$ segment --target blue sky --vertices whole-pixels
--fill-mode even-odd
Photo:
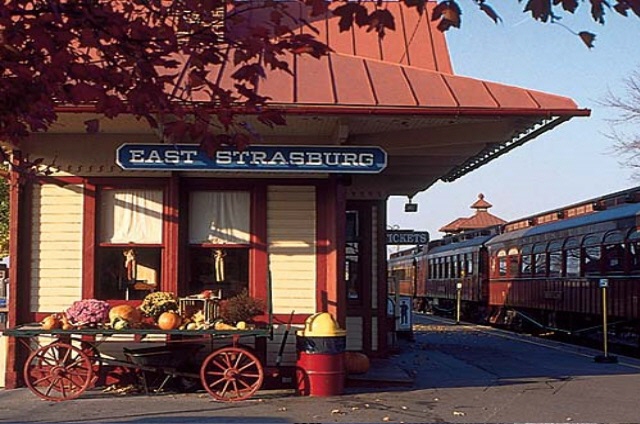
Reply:
[[[511,0],[491,3],[504,20],[497,25],[474,7],[471,2],[463,2],[462,29],[447,32],[447,39],[454,70],[456,74],[539,90],[570,97],[582,108],[592,109],[590,118],[575,118],[451,183],[439,182],[413,198],[420,205],[417,213],[403,212],[406,198],[391,197],[388,208],[388,224],[405,228],[430,231],[432,239],[442,238],[438,229],[458,217],[471,215],[473,211],[469,207],[481,192],[494,207],[489,211],[506,220],[511,220],[605,194],[640,185],[640,180],[632,178],[633,170],[620,164],[622,158],[612,152],[612,142],[606,135],[610,124],[606,120],[616,112],[598,105],[609,91],[623,95],[623,79],[640,68],[640,19],[633,15],[625,19],[612,11],[608,11],[604,27],[590,20],[588,3],[582,3],[575,16],[565,16],[561,22],[577,31],[586,30],[596,33],[595,48],[587,49],[578,38],[559,25],[541,24],[522,12],[523,3]]]

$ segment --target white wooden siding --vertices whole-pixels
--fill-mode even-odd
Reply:
[[[363,350],[363,318],[358,316],[353,317],[346,317],[346,327],[347,334],[346,345],[346,349],[352,351],[359,351]]]
[[[69,185],[62,187],[50,184],[35,185],[32,200],[33,216],[30,271],[31,281],[30,287],[31,291],[30,308],[32,312],[56,312],[64,310],[82,297],[82,257],[83,187],[78,185]]]
[[[273,313],[290,313],[293,309],[297,313],[316,313],[316,195],[314,186],[269,186],[267,196],[267,229],[268,249],[272,283]]]
[[[293,366],[297,363],[296,340],[296,331],[304,329],[304,326],[292,326],[285,343],[281,365],[286,366]],[[277,357],[282,341],[286,327],[286,325],[278,325],[274,327],[274,339],[267,342],[267,366],[275,366]]]

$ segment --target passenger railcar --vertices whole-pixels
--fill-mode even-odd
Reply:
[[[424,309],[440,313],[448,313],[453,312],[457,301],[458,287],[460,287],[461,311],[464,319],[480,319],[486,311],[489,290],[488,285],[487,260],[487,251],[484,245],[493,235],[496,231],[489,231],[482,233],[466,234],[465,238],[455,237],[450,237],[431,243],[426,258],[427,278],[424,290],[419,291],[415,294],[419,299],[419,304],[424,305]]]
[[[426,248],[420,250],[410,249],[399,253],[389,261],[389,273],[398,279],[402,294],[413,296],[416,309],[437,312],[454,312],[458,283],[461,288],[462,318],[504,325],[530,325],[537,328],[578,334],[601,329],[603,308],[601,283],[607,282],[607,310],[612,332],[627,338],[628,343],[640,346],[640,188],[635,188],[507,223],[503,226],[486,229],[482,232],[461,234],[430,242]]]
[[[494,320],[500,321],[502,313],[509,310],[517,312],[522,319],[541,327],[565,330],[569,332],[585,331],[601,322],[603,309],[600,282],[607,282],[608,314],[615,327],[630,329],[637,334],[640,308],[640,203],[624,203],[607,206],[605,201],[592,212],[567,218],[560,217],[554,221],[504,233],[487,241],[490,267],[489,304],[494,313]],[[557,211],[561,216],[568,211]]]
[[[420,309],[416,302],[419,300],[418,293],[426,291],[425,285],[427,281],[426,274],[426,254],[427,250],[426,246],[418,246],[411,248],[396,252],[391,254],[388,262],[389,290],[389,294],[396,294],[396,290],[400,296],[408,296],[414,299],[414,309]]]

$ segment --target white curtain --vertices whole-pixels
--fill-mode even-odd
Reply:
[[[200,191],[191,193],[189,207],[189,242],[196,244],[202,243],[225,244],[248,244],[250,240],[250,193],[241,191]]]
[[[162,244],[163,202],[163,190],[127,189],[117,189],[115,190],[102,190],[101,195],[101,205],[100,242],[116,243]]]

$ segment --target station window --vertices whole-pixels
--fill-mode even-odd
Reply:
[[[223,298],[231,297],[249,289],[250,213],[250,193],[246,191],[192,191],[189,197],[189,220],[188,231],[189,251],[188,284],[187,289],[190,294],[205,290],[220,291]]]
[[[109,300],[140,299],[150,292],[160,289],[161,270],[163,213],[163,189],[127,189],[102,187],[98,191],[98,219],[96,259],[96,275],[95,298]]]
[[[580,243],[578,239],[573,237],[566,240],[563,248],[565,257],[564,268],[563,276],[570,278],[575,278],[580,276],[580,260],[581,252]]]
[[[593,235],[585,237],[583,242],[584,250],[584,271],[585,275],[599,274],[601,271],[602,254],[601,256],[601,237]]]
[[[475,254],[471,253],[466,255],[466,272],[467,276],[472,276],[474,273],[474,260]]]

